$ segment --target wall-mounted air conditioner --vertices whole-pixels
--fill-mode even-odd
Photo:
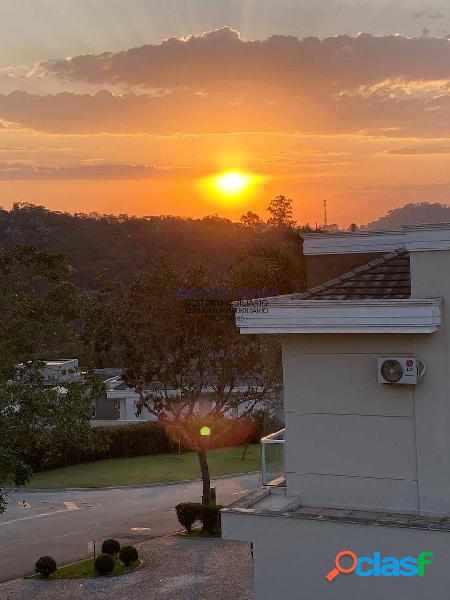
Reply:
[[[423,362],[411,357],[404,358],[394,357],[385,357],[381,358],[378,358],[378,382],[385,384],[407,384],[414,385],[420,382],[421,379],[425,372],[425,366]]]

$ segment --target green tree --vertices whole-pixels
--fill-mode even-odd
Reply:
[[[51,447],[53,452],[70,444],[93,443],[93,434],[89,426],[91,407],[90,393],[94,389],[87,383],[77,383],[65,384],[65,390],[46,387],[41,374],[42,360],[73,346],[76,337],[72,325],[78,316],[80,305],[79,293],[69,281],[70,269],[62,256],[39,251],[29,246],[22,246],[7,250],[0,250],[0,370],[0,480],[3,484],[21,486],[27,482],[31,474],[31,466],[27,459],[28,451],[31,446],[41,450]],[[0,513],[5,509],[5,495],[0,489]]]
[[[306,271],[303,250],[303,242],[301,236],[294,228],[280,226],[262,234],[259,239],[238,254],[236,262],[229,275],[234,287],[241,289],[249,286],[253,290],[271,290],[273,295],[304,291],[306,283]]]
[[[261,401],[275,396],[281,377],[279,356],[274,353],[272,343],[257,337],[240,335],[235,325],[230,295],[223,291],[205,297],[203,292],[212,288],[203,268],[179,269],[166,260],[159,260],[131,286],[128,295],[128,305],[123,322],[125,381],[139,393],[138,411],[146,409],[157,417],[166,427],[169,433],[197,452],[203,483],[202,502],[208,504],[211,498],[210,478],[206,452],[212,448],[241,443],[250,435],[250,428],[245,419]],[[230,419],[239,406],[241,410],[241,419]]]

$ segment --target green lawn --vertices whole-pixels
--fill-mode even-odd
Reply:
[[[94,559],[90,558],[70,565],[65,565],[58,568],[58,570],[49,577],[50,580],[59,579],[95,578],[99,576],[94,569]],[[110,577],[115,576],[131,572],[140,566],[141,561],[139,560],[126,567],[120,561],[116,556],[114,570],[105,576]],[[34,575],[32,579],[41,579],[40,575]]]
[[[111,486],[143,485],[148,484],[200,479],[200,472],[196,453],[185,453],[183,454],[168,454],[139,457],[127,459],[115,459],[105,460],[41,472],[34,475],[28,487],[32,489],[54,489],[71,487],[92,488]],[[236,474],[259,470],[259,445],[248,445],[245,460],[242,461],[243,446],[208,451],[208,461],[211,477]]]

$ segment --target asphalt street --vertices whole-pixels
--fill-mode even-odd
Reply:
[[[86,557],[88,541],[96,541],[98,547],[105,538],[112,537],[119,539],[123,543],[134,543],[166,534],[180,529],[174,509],[175,504],[184,501],[198,501],[201,496],[201,482],[180,483],[142,488],[47,492],[25,492],[10,494],[8,509],[0,518],[0,582],[33,573],[35,560],[42,555],[52,555],[59,565]],[[228,504],[257,487],[259,482],[259,475],[252,474],[236,477],[220,479],[213,482],[217,490],[218,503]]]

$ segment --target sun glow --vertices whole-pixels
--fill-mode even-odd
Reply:
[[[248,174],[236,171],[232,171],[216,176],[213,181],[216,189],[222,193],[229,195],[234,195],[242,193],[248,187],[251,182],[252,177]]]
[[[243,203],[254,202],[261,187],[269,178],[264,175],[236,169],[217,172],[209,176],[198,181],[202,193],[208,198],[209,202],[222,205],[225,208],[231,209],[242,205]]]

